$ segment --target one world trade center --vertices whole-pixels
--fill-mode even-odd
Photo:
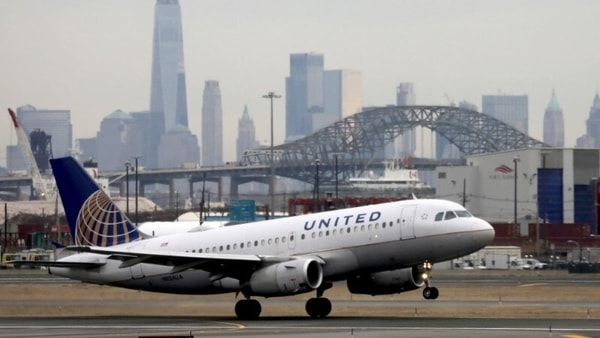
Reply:
[[[165,131],[171,130],[176,125],[188,126],[185,72],[184,67],[183,44],[181,20],[181,12],[178,0],[157,0],[155,7],[154,29],[153,36],[153,50],[150,107],[150,112],[164,113]]]

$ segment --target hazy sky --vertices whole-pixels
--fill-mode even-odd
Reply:
[[[285,77],[289,75],[289,53],[314,52],[324,54],[325,69],[354,69],[363,72],[364,106],[394,105],[396,85],[400,82],[414,82],[418,104],[449,104],[446,95],[457,102],[464,99],[480,107],[483,94],[529,94],[530,135],[541,140],[543,115],[554,87],[565,116],[565,145],[574,146],[576,138],[585,132],[585,124],[593,98],[600,86],[600,1],[525,1],[441,0],[437,1],[269,0],[181,0],[190,130],[200,137],[202,96],[205,80],[214,79],[220,82],[225,126],[225,161],[234,159],[238,120],[246,103],[257,128],[257,138],[264,143],[269,137],[269,103],[260,96],[270,91],[285,95]],[[6,144],[16,144],[16,137],[5,108],[30,104],[38,108],[70,109],[74,138],[95,136],[102,118],[116,110],[147,111],[149,103],[154,0],[0,0],[0,107],[4,115],[0,119],[0,165],[5,165]],[[275,143],[282,143],[284,136],[285,99],[275,101]]]

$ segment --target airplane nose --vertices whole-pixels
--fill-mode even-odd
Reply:
[[[493,240],[495,236],[495,231],[493,227],[487,222],[481,219],[477,218],[472,227],[472,228],[476,242],[480,243],[484,246],[490,244]]]

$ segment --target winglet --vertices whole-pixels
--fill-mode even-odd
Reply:
[[[135,241],[140,237],[135,227],[106,194],[80,165],[71,157],[66,157],[50,160],[57,186],[65,211],[71,234],[76,245],[88,245],[104,247]]]

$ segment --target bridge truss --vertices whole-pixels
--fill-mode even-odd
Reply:
[[[275,172],[280,176],[290,177],[313,183],[316,179],[314,166],[318,165],[322,168],[319,177],[320,183],[330,183],[335,180],[337,167],[338,180],[343,181],[361,172],[374,161],[377,153],[382,151],[386,146],[403,133],[418,126],[428,128],[443,136],[456,146],[464,156],[535,147],[549,147],[542,142],[534,139],[505,123],[492,117],[479,112],[451,106],[388,106],[366,110],[338,121],[308,136],[290,143],[275,146],[273,152]],[[270,165],[270,147],[247,151],[244,158],[246,164]]]

